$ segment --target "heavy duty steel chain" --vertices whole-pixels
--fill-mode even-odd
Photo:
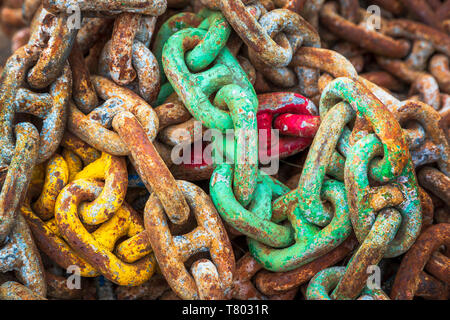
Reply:
[[[335,300],[448,299],[449,274],[450,138],[450,2],[433,0],[338,0],[150,0],[104,1],[0,0],[0,27],[12,42],[0,52],[0,132],[0,299],[23,300],[66,299]],[[71,280],[78,279],[81,286],[72,287]]]

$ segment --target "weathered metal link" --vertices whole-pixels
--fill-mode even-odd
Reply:
[[[419,284],[418,288],[416,292],[416,296],[421,297],[428,300],[448,300],[448,286],[432,276],[429,275],[425,272],[421,272],[419,276]]]
[[[274,67],[281,67],[286,66],[290,63],[293,54],[303,40],[303,35],[299,36],[300,30],[309,30],[309,34],[305,35],[305,45],[317,46],[317,42],[308,39],[309,36],[315,34],[313,27],[308,24],[302,17],[287,9],[276,9],[262,16],[259,22],[248,12],[242,1],[220,0],[220,9],[227,19],[244,42],[257,54],[259,59],[265,63]],[[276,34],[278,43],[272,39]],[[285,19],[289,16],[289,24]],[[252,33],[247,31],[252,29]],[[265,30],[267,22],[267,31]]]
[[[34,211],[37,212],[40,218],[45,221],[51,219],[54,215],[54,206],[59,193],[69,180],[69,169],[64,158],[57,154],[56,154],[50,158],[46,164],[45,172],[46,172],[45,178],[41,194],[32,206]]]
[[[402,2],[406,8],[416,16],[423,22],[437,29],[442,29],[440,14],[440,10],[445,9],[446,5],[448,10],[450,10],[449,4],[444,4],[440,5],[444,8],[439,8],[437,11],[433,10],[431,6],[426,1],[414,0],[402,0]]]
[[[178,31],[187,28],[194,27],[207,31],[202,40],[199,41],[187,54],[185,62],[188,68],[193,71],[199,71],[210,65],[216,58],[225,45],[230,35],[231,29],[222,14],[204,9],[197,14],[188,13],[181,13],[173,16],[166,21],[161,27],[156,37],[153,47],[154,52],[159,64],[160,70],[164,70],[162,58],[164,45],[171,36]],[[161,91],[156,104],[161,104],[165,98],[173,92],[173,88],[166,82],[167,78],[165,73],[161,72]]]
[[[168,228],[162,205],[155,194],[151,195],[145,207],[144,218],[147,236],[150,242],[161,270],[173,290],[183,299],[222,299],[230,295],[234,270],[234,257],[228,237],[211,200],[200,188],[191,183],[184,181],[178,181],[178,185],[195,216],[198,226],[187,234],[176,236],[172,236]],[[192,277],[187,271],[183,263],[191,256],[196,253],[204,250],[208,250],[214,263],[198,261],[192,267]]]
[[[77,42],[83,54],[87,54],[89,51],[91,49],[100,43],[102,49],[106,39],[102,39],[102,37],[109,37],[114,19],[96,18],[83,18],[81,28],[77,34]]]
[[[438,113],[429,106],[424,103],[417,101],[407,101],[401,103],[397,109],[393,111],[394,115],[401,125],[403,125],[409,121],[417,121],[424,130],[425,134],[425,140],[416,147],[410,146],[411,157],[416,167],[422,165],[432,163],[436,161],[439,168],[445,175],[450,176],[450,149],[444,132],[439,125],[441,118]],[[432,152],[433,148],[437,150],[437,152]],[[409,130],[404,128],[404,132]]]
[[[36,293],[24,286],[19,283],[12,281],[3,283],[0,287],[0,299],[3,300],[46,300],[44,297]]]
[[[8,61],[2,74],[1,82],[2,90],[0,100],[3,106],[0,115],[1,131],[2,135],[0,140],[0,144],[2,148],[1,154],[2,162],[10,162],[14,150],[13,137],[13,122],[15,114],[19,112],[31,114],[40,118],[43,120],[38,162],[42,162],[49,158],[58,146],[64,132],[67,103],[71,92],[71,75],[70,70],[67,65],[64,69],[64,73],[51,86],[48,94],[37,94],[29,90],[24,88],[27,69],[36,61],[39,52],[33,46],[24,46],[16,51],[16,52]]]
[[[338,13],[338,4],[333,1],[325,3],[320,12],[320,20],[331,32],[335,33],[340,37],[348,41],[353,42],[362,47],[370,51],[380,55],[395,58],[401,58],[406,56],[410,48],[409,44],[403,40],[395,40],[387,36],[380,33],[362,28],[340,16]]]
[[[279,293],[273,293],[269,295],[265,295],[258,291],[258,290],[251,281],[254,276],[260,274],[260,270],[264,268],[247,252],[236,264],[236,270],[233,285],[232,298],[240,300],[292,300],[297,293],[297,289],[295,288]]]
[[[357,243],[355,236],[351,236],[337,247],[328,253],[317,259],[294,270],[286,272],[276,272],[262,271],[257,274],[255,280],[256,286],[262,293],[270,296],[281,294],[306,283],[316,274],[322,270],[331,266],[342,260],[346,256],[354,249]]]
[[[136,81],[126,81],[130,89],[137,86],[139,90],[133,90],[141,96],[148,103],[153,102],[156,98],[160,89],[159,70],[156,59],[147,47],[141,41],[134,41],[130,46],[132,49],[130,53],[131,61],[130,61],[136,69],[137,77]],[[99,74],[105,77],[112,77],[112,73],[107,68],[108,64],[110,67],[113,63],[111,58],[115,54],[110,49],[114,47],[114,43],[110,40],[105,46],[100,58]],[[114,79],[116,83],[123,82],[116,79]],[[135,73],[133,66],[129,68]]]
[[[29,226],[32,231],[35,241],[40,250],[45,253],[56,263],[61,267],[65,269],[69,268],[72,264],[78,266],[80,271],[80,275],[84,277],[94,277],[99,275],[98,271],[84,259],[79,256],[61,236],[54,219],[44,222],[32,211],[28,204],[24,204],[20,210],[23,215],[26,219]]]
[[[417,279],[433,252],[437,250],[442,244],[448,247],[450,236],[450,224],[438,224],[429,228],[424,232],[420,236],[409,252],[404,257],[401,264],[393,285],[391,294],[391,298],[393,299],[412,300],[418,288],[418,283]],[[445,280],[448,284],[450,280],[448,276],[448,259],[447,257],[446,266],[447,270]]]
[[[302,47],[297,50],[289,66],[304,66],[312,68],[317,68],[334,76],[335,78],[340,77],[344,77],[353,78],[357,77],[357,73],[354,67],[345,57],[334,51],[322,48],[306,47]]]
[[[354,116],[352,108],[347,103],[341,103],[334,107],[323,120],[322,125],[319,129],[305,163],[303,171],[297,188],[286,195],[276,200],[274,204],[274,210],[282,211],[287,215],[296,233],[296,243],[290,247],[276,250],[268,248],[249,239],[249,249],[253,256],[267,269],[274,271],[288,271],[301,266],[309,262],[314,258],[329,252],[342,242],[351,232],[346,196],[343,183],[332,180],[324,181],[325,173],[338,140],[344,127]],[[325,208],[322,203],[321,196],[331,202],[335,210],[334,214]],[[316,225],[326,226],[323,230],[318,229]],[[331,131],[333,139],[328,138]]]
[[[150,141],[153,141],[156,136],[158,128],[158,119],[154,110],[141,98],[136,94],[129,90],[121,87],[109,80],[105,78],[97,76],[92,76],[91,80],[99,96],[108,103],[108,99],[115,99],[123,110],[126,110],[134,114],[143,126]],[[129,148],[122,142],[117,134],[109,130],[93,119],[90,119],[78,110],[74,104],[70,104],[69,108],[68,129],[83,140],[99,150],[114,155],[118,156],[129,155]],[[111,120],[114,114],[110,115]]]
[[[338,284],[340,280],[343,276],[345,272],[345,267],[334,267],[323,270],[315,275],[313,279],[309,283],[307,291],[306,296],[308,300],[331,300],[333,299],[330,294]],[[389,300],[389,297],[380,289],[371,290],[366,287],[362,292],[362,296],[368,296],[376,300]]]
[[[117,17],[115,21],[111,40],[106,43],[101,53],[99,71],[100,75],[111,78],[115,82],[120,85],[127,85],[130,87],[139,87],[137,91],[146,101],[151,102],[156,98],[159,90],[159,70],[157,66],[157,62],[155,58],[148,48],[150,42],[149,38],[152,34],[155,26],[156,18],[154,17],[130,13],[123,13]]]
[[[401,37],[413,40],[422,40],[429,41],[434,47],[437,51],[447,55],[448,57],[450,54],[450,37],[446,34],[435,29],[419,23],[413,21],[402,19],[397,19],[388,22],[382,31],[386,34],[393,37]]]
[[[448,285],[450,281],[448,274],[448,267],[450,262],[449,259],[448,255],[444,255],[444,254],[438,251],[437,251],[432,254],[432,255],[425,266],[425,270],[436,278]]]
[[[74,176],[73,180],[84,179],[101,179],[105,181],[105,185],[99,196],[92,203],[80,203],[79,214],[84,223],[90,225],[96,225],[104,222],[110,219],[113,214],[120,208],[125,198],[128,181],[125,159],[111,156],[104,152],[100,158],[87,166],[81,171]]]
[[[330,107],[336,104],[339,100],[343,99],[352,105],[353,109],[363,115],[371,124],[375,132],[380,138],[382,142],[385,155],[371,171],[374,178],[378,175],[383,177],[380,181],[387,181],[399,175],[403,170],[408,160],[409,153],[398,122],[393,117],[388,110],[363,84],[344,78],[338,78],[329,84],[322,94],[319,110],[321,114],[325,114]]]
[[[97,0],[93,1],[81,0],[82,1],[67,0],[61,1],[57,0],[43,0],[43,4],[46,9],[56,14],[68,12],[68,9],[76,7],[81,11],[87,14],[98,15],[96,14],[109,15],[114,15],[125,12],[158,16],[165,12],[167,6],[167,0],[154,0],[150,1],[138,0],[130,0],[124,1],[112,0]]]
[[[197,27],[201,29],[207,29],[208,32],[199,44],[196,45],[191,51],[187,53],[186,60],[187,65],[193,72],[200,71],[210,65],[225,45],[230,35],[231,29],[222,14],[215,12],[210,12],[206,10],[198,12],[198,15],[205,19]]]
[[[5,240],[13,229],[18,215],[17,210],[20,206],[23,200],[31,178],[32,169],[36,162],[38,155],[38,133],[36,128],[32,125],[28,123],[20,123],[15,128],[17,138],[15,151],[12,160],[9,164],[5,179],[1,190],[0,199],[0,216],[1,220],[0,229],[0,239],[2,243]]]
[[[98,105],[98,98],[92,83],[90,77],[89,71],[85,62],[83,54],[79,46],[77,41],[75,40],[72,50],[68,59],[71,67],[73,80],[73,98],[78,107],[84,112],[87,113],[89,112]]]
[[[76,173],[81,170],[82,167],[87,165],[100,158],[101,152],[95,149],[79,138],[72,134],[68,131],[66,131],[61,142],[61,146],[66,149],[73,153],[80,158],[82,164],[78,167],[80,168]],[[65,158],[67,162],[67,157],[65,157]],[[72,161],[77,161],[76,159]],[[73,173],[71,170],[71,174]]]
[[[340,77],[357,78],[357,72],[351,62],[346,59],[345,57],[334,51],[326,49],[309,47],[301,47],[296,52],[289,66],[294,68],[296,70],[302,69],[313,73],[309,80],[301,80],[302,76],[299,76],[299,88],[301,92],[308,96],[318,105],[320,101],[320,79],[316,79],[319,71],[322,71],[334,77]]]
[[[343,241],[350,234],[351,230],[347,204],[345,198],[345,193],[343,184],[337,181],[329,180],[324,183],[322,192],[322,196],[333,204],[336,211],[334,218],[326,227],[321,230],[311,224],[304,218],[301,210],[294,208],[288,213],[288,217],[295,230],[295,237],[296,241],[294,245],[283,249],[272,249],[249,238],[249,249],[253,256],[267,269],[273,271],[289,271],[310,262],[333,249]]]
[[[188,206],[172,175],[163,161],[136,118],[130,112],[121,112],[113,119],[113,126],[121,138],[127,145],[131,147],[130,154],[132,161],[149,192],[154,191],[163,205],[171,221],[176,224],[182,224],[187,221],[189,210]]]
[[[157,34],[153,47],[153,51],[158,61],[159,65],[161,71],[163,70],[162,59],[163,48],[168,39],[175,33],[180,30],[185,28],[194,27],[198,27],[202,21],[202,18],[199,16],[190,12],[184,12],[173,16],[166,20],[164,24],[160,28]],[[164,72],[161,72],[161,82],[164,84],[166,79],[166,76]]]
[[[367,172],[369,162],[377,155],[381,155],[381,144],[374,134],[370,134],[358,141],[354,146],[346,161],[345,174],[345,181],[348,192],[350,211],[350,215],[355,233],[361,243],[365,239],[372,227],[372,225],[376,220],[375,212],[383,208],[390,207],[398,208],[402,216],[402,222],[395,239],[389,245],[389,249],[385,252],[386,257],[395,257],[407,251],[413,243],[418,235],[421,225],[422,216],[416,180],[411,161],[410,159],[408,163],[399,177],[386,186],[371,188],[368,182]]]
[[[412,119],[413,123],[419,131],[423,130],[423,134],[413,128],[408,126],[404,129],[404,133],[408,141],[415,166],[428,163],[438,162],[440,167],[446,168],[445,160],[447,151],[446,143],[442,138],[442,134],[446,135],[445,132],[447,129],[445,116],[446,112],[444,107],[439,113],[439,117],[431,107],[417,101],[409,100],[402,102],[373,83],[367,80],[363,76],[358,79],[377,96],[399,120],[403,123],[412,125],[405,120],[410,116]],[[433,138],[426,141],[424,126],[428,128]],[[446,98],[444,94],[443,100],[445,105]],[[418,136],[418,142],[414,141]],[[415,119],[417,119],[417,123],[414,124]],[[417,115],[412,114],[417,113]]]
[[[159,121],[159,131],[170,125],[172,125],[186,122],[188,120],[192,118],[190,114],[181,102],[176,101],[172,102],[168,100],[167,102],[159,106],[154,109],[158,117]]]
[[[449,59],[447,56],[440,54],[435,54],[431,59],[429,63],[429,68],[430,72],[436,79],[439,84],[440,89],[445,93],[450,94],[450,80]]]
[[[76,38],[77,28],[68,28],[68,24],[67,17],[55,16],[44,9],[42,9],[36,13],[34,18],[36,21],[31,22],[36,26],[31,29],[31,34],[29,42],[30,45],[43,48],[36,63],[28,72],[27,81],[33,88],[42,89],[46,87],[56,80],[63,72],[66,65],[66,61],[70,54],[71,49]]]
[[[332,109],[321,122],[327,125],[322,125],[319,129],[311,147],[312,152],[309,152],[301,178],[295,191],[291,191],[287,196],[276,200],[274,204],[274,211],[281,215],[281,212],[292,212],[293,208],[298,206],[307,221],[320,226],[326,226],[331,220],[332,214],[325,209],[320,199],[321,183],[324,181],[326,170],[330,165],[332,158],[331,158],[345,125],[354,118],[354,112],[348,103],[340,103]],[[330,132],[333,138],[329,138]]]
[[[19,89],[16,96],[16,100],[17,112],[27,113],[36,116],[42,120],[42,127],[40,135],[40,145],[37,163],[41,163],[46,160],[56,151],[63,136],[65,128],[67,116],[67,109],[71,92],[72,79],[70,69],[66,64],[60,77],[58,78],[50,85],[48,94],[37,94],[26,89]],[[41,106],[39,102],[43,102]]]
[[[371,230],[364,240],[364,241],[353,256],[352,259],[346,267],[345,272],[331,295],[335,299],[355,299],[366,286],[368,277],[367,268],[371,265],[377,265],[382,258],[386,253],[400,225],[401,219],[400,213],[394,209],[385,209],[379,213]]]
[[[423,167],[418,174],[418,178],[419,182],[425,189],[429,190],[434,194],[444,201],[448,205],[450,205],[450,191],[448,186],[450,182],[449,176],[432,167]]]
[[[275,247],[283,247],[293,243],[294,235],[290,226],[286,224],[280,225],[271,220],[271,208],[262,215],[247,209],[240,204],[236,199],[232,189],[232,170],[231,165],[226,164],[222,164],[215,169],[210,181],[210,190],[212,199],[218,211],[223,219],[233,227],[244,234],[265,244]],[[265,191],[263,202],[266,197],[270,202],[271,198],[282,196],[290,190],[281,183],[260,172],[258,179],[259,184],[265,184],[270,188]]]
[[[308,23],[295,13],[286,9],[273,10],[259,18],[259,23],[270,36],[280,40],[284,34],[288,40],[292,49],[292,53],[289,63],[292,59],[292,56],[300,46],[309,47],[320,47],[320,39],[318,34]],[[291,87],[295,86],[295,76],[290,68],[282,67],[274,68],[273,64],[269,65],[262,61],[256,52],[249,46],[249,57],[254,66],[266,77],[273,83],[282,87]],[[316,78],[319,76],[312,71],[311,78]],[[292,81],[288,81],[289,76],[293,78]],[[299,81],[302,82],[302,77],[299,76]]]
[[[73,265],[79,266],[80,275],[84,277],[91,277],[99,275],[98,271],[76,253],[62,237],[54,218],[56,201],[59,194],[69,181],[69,175],[73,169],[69,167],[65,160],[59,155],[55,154],[48,162],[45,169],[45,178],[42,191],[36,201],[31,206],[30,202],[37,192],[37,186],[32,185],[29,190],[28,196],[24,203],[20,209],[21,214],[25,217],[32,232],[38,247],[57,264],[62,268],[66,269]],[[81,172],[82,163],[79,168]]]
[[[136,73],[132,66],[132,59],[133,43],[135,36],[141,17],[140,15],[128,13],[123,13],[116,18],[111,41],[110,46],[105,46],[109,56],[109,69],[111,74],[111,78],[119,85],[125,85],[130,83],[136,78]]]
[[[199,29],[184,29],[172,36],[169,43],[164,47],[163,57],[162,60],[166,74],[174,89],[179,95],[186,107],[193,116],[201,121],[204,126],[220,130],[224,130],[233,128],[233,122],[231,116],[227,113],[213,106],[206,98],[220,88],[228,84],[237,84],[244,89],[253,106],[257,106],[257,99],[253,89],[245,74],[227,48],[225,48],[220,52],[215,61],[215,65],[208,70],[201,73],[192,74],[188,69],[184,61],[184,53],[188,50],[196,45],[204,38],[206,31]],[[191,86],[192,81],[196,86]]]
[[[405,60],[399,60],[391,59],[379,56],[377,59],[378,64],[384,69],[407,83],[411,84],[409,95],[418,93],[420,99],[430,105],[435,109],[438,110],[441,104],[439,86],[443,84],[441,80],[439,84],[436,79],[429,74],[425,72],[427,61],[430,56],[434,53],[435,47],[429,41],[421,40],[415,40],[411,52]]]
[[[147,255],[139,261],[130,264],[123,261],[111,252],[114,248],[115,243],[120,237],[125,236],[133,237],[143,231],[143,226],[137,223],[136,213],[129,206],[124,203],[116,212],[114,216],[91,234],[86,229],[81,222],[77,215],[77,210],[79,205],[82,201],[91,200],[98,197],[104,187],[104,183],[90,179],[79,179],[69,184],[63,189],[59,195],[55,205],[55,221],[61,234],[68,243],[85,259],[91,264],[95,266],[103,275],[111,281],[121,285],[131,286],[141,284],[149,279],[155,271],[155,261],[153,255]]]
[[[2,247],[0,249],[0,272],[14,271],[17,278],[35,295],[45,297],[47,288],[44,277],[44,271],[39,253],[35,245],[29,228],[24,218],[19,214],[18,214],[14,225],[8,238],[2,243]]]

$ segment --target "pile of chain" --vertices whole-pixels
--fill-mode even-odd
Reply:
[[[11,55],[3,66],[0,82],[0,299],[311,299],[383,300],[392,299],[448,299],[450,280],[450,152],[448,141],[450,134],[450,0],[335,0],[1,0],[0,25],[11,41]],[[267,166],[279,161],[279,169],[269,174]],[[174,153],[192,161],[175,162]]]

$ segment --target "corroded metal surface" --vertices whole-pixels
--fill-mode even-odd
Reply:
[[[92,234],[89,233],[83,225],[77,215],[77,210],[79,205],[82,201],[89,200],[98,197],[104,185],[102,182],[82,179],[68,184],[61,192],[55,205],[55,221],[64,239],[84,258],[93,265],[104,275],[110,280],[121,285],[137,285],[141,284],[149,279],[153,273],[155,268],[155,261],[153,255],[148,255],[136,263],[130,264],[122,261],[114,255],[111,251],[114,247],[115,242],[121,237],[127,235],[131,237],[139,233],[139,228],[135,227],[136,221],[133,217],[133,213],[132,209],[124,204],[120,207],[115,215]],[[113,231],[114,237],[108,236]]]
[[[447,246],[450,238],[450,224],[439,224],[429,228],[424,232],[423,232],[409,252],[407,253],[403,259],[394,283],[391,294],[392,299],[403,299],[412,300],[418,288],[418,279],[420,271],[422,271],[430,256],[443,244]],[[446,266],[447,269],[445,282],[449,283],[448,263],[448,259]]]
[[[21,300],[66,299],[100,300],[131,299],[228,299],[367,300],[410,299],[445,300],[449,297],[450,134],[450,1],[430,0],[359,1],[355,0],[113,0],[0,0],[0,28],[11,42],[1,48],[0,72],[0,299]]]
[[[163,208],[155,193],[150,197],[146,205],[144,216],[145,225],[148,238],[155,253],[156,258],[163,273],[172,289],[182,298],[189,299],[198,299],[205,295],[210,299],[223,297],[230,294],[234,270],[234,257],[228,237],[210,198],[198,187],[188,182],[179,181],[178,185],[197,220],[197,227],[188,234],[173,237],[168,230]],[[205,249],[209,250],[213,263],[209,262],[202,266],[199,261],[193,266],[192,277],[187,271],[183,263],[192,255]]]

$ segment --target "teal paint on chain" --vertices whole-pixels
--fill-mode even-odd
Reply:
[[[349,194],[350,212],[353,227],[358,240],[362,243],[366,237],[375,221],[376,217],[376,212],[371,206],[369,196],[375,193],[378,189],[369,187],[368,172],[370,161],[376,157],[383,154],[383,147],[381,142],[374,134],[370,134],[360,140],[354,145],[349,154],[347,159],[345,171],[345,182],[347,190]],[[399,176],[391,181],[390,185],[398,189],[402,194],[404,199],[399,203],[394,203],[388,194],[383,194],[385,204],[382,207],[394,207],[402,214],[402,222],[395,239],[391,242],[385,255],[386,258],[391,258],[402,254],[408,250],[414,242],[420,231],[422,218],[420,201],[414,168],[410,157],[408,162]]]
[[[332,300],[331,296],[331,292],[336,286],[339,282],[343,275],[345,271],[345,267],[332,267],[323,270],[316,274],[311,280],[308,285],[306,296],[307,300]]]
[[[325,254],[335,248],[345,240],[350,234],[352,230],[348,212],[348,207],[345,188],[343,183],[333,180],[326,180],[322,187],[321,196],[332,203],[335,209],[335,213],[333,218],[327,226],[321,229],[307,221],[300,210],[297,207],[290,218],[295,234],[295,244],[286,248],[280,249],[271,248],[264,244],[248,237],[248,242],[249,250],[253,257],[266,269],[273,271],[287,271],[295,269],[312,261]]]
[[[224,17],[221,13],[204,8],[197,14],[186,12],[180,13],[169,18],[161,27],[156,36],[155,42],[153,47],[153,51],[158,62],[161,71],[164,70],[162,61],[163,49],[167,41],[172,35],[181,30],[186,28],[195,27],[207,31],[206,35],[199,44],[186,54],[186,65],[194,72],[199,71],[205,68],[213,62],[219,53],[225,46],[231,32],[231,28]],[[164,72],[161,72],[161,81],[162,87],[166,86],[159,94],[155,105],[162,104],[170,94],[174,92],[172,88],[167,88],[167,78]]]
[[[209,96],[227,84],[234,84],[240,86],[245,92],[247,98],[251,103],[254,113],[256,113],[258,105],[258,101],[253,87],[237,61],[226,47],[222,49],[215,60],[215,64],[205,71],[194,74],[190,72],[185,62],[184,58],[186,51],[200,42],[206,34],[206,31],[199,29],[189,28],[180,31],[173,35],[164,47],[162,60],[166,74],[174,89],[194,118],[198,119],[205,127],[217,129],[223,132],[227,129],[233,129],[233,121],[229,113],[212,105],[209,100]]]
[[[199,29],[190,28],[179,31],[168,40],[163,50],[163,63],[168,78],[176,92],[192,115],[204,125],[209,128],[217,129],[223,132],[227,129],[235,129],[235,139],[234,143],[235,155],[234,161],[235,165],[233,184],[236,197],[242,205],[247,206],[251,201],[256,185],[258,162],[258,139],[256,115],[258,104],[256,94],[245,73],[236,60],[226,48],[222,49],[215,60],[215,64],[209,70],[193,75],[189,70],[184,59],[186,51],[191,47],[198,46],[200,39],[205,39],[206,31]],[[217,91],[213,105],[209,100],[209,96]],[[221,110],[228,108],[229,112]]]
[[[355,113],[347,103],[341,102],[328,112],[323,121],[325,124],[319,128],[305,162],[298,186],[296,190],[298,194],[298,207],[306,219],[311,223],[321,226],[325,226],[331,221],[332,215],[323,205],[320,199],[320,192],[332,155],[335,150],[338,140],[346,124],[354,118]]]
[[[371,167],[371,171],[372,177],[382,182],[386,182],[398,176],[402,171],[407,162],[410,157],[406,141],[402,133],[400,125],[386,107],[362,84],[349,78],[337,78],[328,84],[322,93],[319,106],[320,114],[324,114],[337,103],[343,100],[349,103],[353,108],[357,112],[369,121],[374,130],[375,134],[379,137],[383,144],[384,152],[384,158],[376,161],[375,165]]]
[[[332,300],[331,293],[345,273],[345,267],[332,267],[323,270],[316,274],[310,281],[306,292],[306,296],[307,300]],[[361,296],[368,296],[374,299],[380,299],[384,300],[388,299],[385,293],[380,289],[370,289],[366,286],[361,292]]]
[[[225,46],[231,33],[231,28],[223,15],[219,12],[214,12],[203,8],[198,14],[206,19],[197,27],[208,31],[200,43],[186,55],[186,64],[192,71],[197,72],[205,68],[210,65]]]
[[[201,22],[202,18],[195,14],[190,12],[184,12],[173,16],[168,19],[160,28],[156,36],[155,41],[153,47],[153,52],[158,63],[160,71],[161,83],[161,90],[158,95],[156,102],[155,101],[156,106],[164,103],[165,101],[174,91],[171,85],[167,80],[167,78],[164,72],[162,61],[163,48],[168,39],[176,32],[185,28],[198,26]]]
[[[254,192],[254,196],[248,208],[248,210],[252,212],[259,218],[266,220],[271,220],[272,211],[271,205],[272,197],[272,191],[270,187],[262,183],[258,183],[256,187]]]
[[[345,187],[343,183],[333,180],[325,180],[325,175],[330,166],[337,158],[336,146],[345,147],[343,139],[348,138],[348,133],[344,134],[346,125],[354,118],[356,113],[347,102],[339,102],[324,117],[308,154],[297,188],[274,202],[274,213],[278,214],[272,218],[279,219],[287,215],[296,233],[296,243],[290,247],[282,249],[272,249],[251,239],[248,240],[250,251],[254,258],[266,268],[273,271],[288,271],[307,263],[328,252],[344,241],[351,231]],[[335,214],[329,211],[322,202],[322,196],[333,202]],[[319,226],[325,226],[321,230]]]
[[[202,22],[202,18],[194,13],[188,12],[182,12],[171,17],[165,22],[161,26],[156,36],[155,41],[153,47],[153,52],[158,62],[161,71],[164,71],[162,61],[163,50],[164,46],[169,38],[174,34],[179,31],[183,29],[192,27],[196,27]],[[165,83],[167,80],[166,76],[164,72],[160,72],[161,76],[161,83]]]
[[[344,130],[346,124],[354,118],[355,113],[348,103],[344,102],[340,102],[327,113],[323,119],[314,139],[303,168],[302,174],[299,181],[298,187],[287,195],[275,201],[273,207],[275,216],[287,214],[293,212],[294,208],[299,208],[306,220],[313,224],[320,226],[325,226],[331,221],[332,213],[325,209],[320,199],[321,188],[326,174],[331,169],[338,171],[333,175],[343,177],[345,159],[336,152],[336,147]]]
[[[270,220],[270,215],[262,215],[257,211],[256,213],[248,210],[241,205],[236,199],[231,186],[232,182],[232,166],[228,164],[221,164],[215,169],[210,181],[210,194],[213,202],[216,208],[223,219],[234,228],[246,235],[273,247],[284,247],[290,245],[294,239],[294,234],[292,229],[289,224],[279,225]],[[290,189],[261,172],[258,173],[258,184],[263,184],[271,189],[271,198],[279,197],[288,192]],[[267,199],[260,200],[255,198],[254,201],[266,202]],[[257,204],[252,207],[258,207]]]
[[[232,84],[222,87],[217,93],[214,100],[214,105],[220,108],[229,108],[232,117],[235,131],[234,134],[234,165],[235,163],[234,172],[233,187],[236,197],[241,204],[245,206],[251,201],[256,184],[258,165],[258,136],[256,114],[252,101],[248,98],[247,93],[237,85]]]

